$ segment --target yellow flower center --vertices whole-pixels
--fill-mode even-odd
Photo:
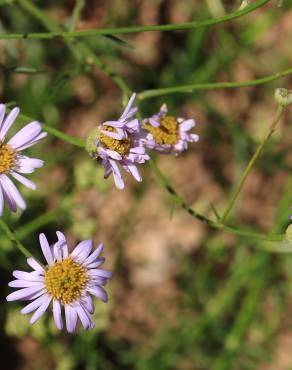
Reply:
[[[176,118],[174,117],[166,116],[168,117],[163,117],[159,119],[160,126],[158,127],[154,127],[150,124],[144,124],[142,127],[147,130],[152,134],[154,139],[157,144],[164,144],[173,145],[177,143],[180,137],[179,132],[179,126]]]
[[[118,140],[110,137],[102,133],[99,135],[99,139],[103,146],[108,149],[118,152],[122,157],[126,155],[129,151],[131,146],[131,141],[128,137],[122,140]],[[116,132],[116,129],[110,126],[104,125],[103,128],[106,131],[112,132]]]
[[[11,146],[7,144],[1,143],[0,146],[0,174],[6,173],[10,171],[13,167],[15,162],[16,154],[16,153],[12,148]]]
[[[53,265],[49,267],[45,274],[45,284],[48,295],[49,294],[55,299],[59,300],[63,304],[68,304],[80,298],[82,292],[86,286],[88,279],[87,273],[85,268],[76,262],[70,257],[58,262]]]

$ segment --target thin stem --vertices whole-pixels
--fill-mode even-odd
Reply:
[[[62,132],[57,129],[50,126],[46,124],[42,123],[42,127],[50,134],[62,140],[71,144],[72,145],[84,148],[85,144],[85,143],[84,139],[77,138],[66,134]]]
[[[32,255],[24,245],[20,242],[16,236],[10,229],[8,225],[4,222],[2,218],[0,218],[0,226],[1,228],[7,236],[17,247],[22,254],[27,258],[31,257],[35,258]]]
[[[41,123],[41,125],[45,131],[46,131],[53,136],[54,136],[72,145],[84,148],[85,144],[85,143],[84,139],[77,138],[70,135],[68,135],[62,132],[57,129],[50,126],[44,123]],[[30,117],[21,113],[19,116],[20,119],[25,122],[29,121],[33,121],[34,120]],[[11,111],[11,108],[6,105],[6,108],[7,112]]]
[[[192,93],[197,90],[217,89],[226,88],[230,88],[249,87],[256,86],[271,82],[292,74],[292,68],[288,68],[288,69],[257,79],[252,80],[229,82],[201,83],[190,84],[188,85],[176,86],[165,88],[153,89],[144,91],[138,94],[138,99],[142,100],[164,95],[178,93]]]
[[[256,233],[245,230],[240,230],[230,226],[224,225],[222,222],[214,221],[199,213],[189,207],[181,196],[179,196],[166,177],[162,173],[153,159],[148,162],[153,172],[156,176],[161,186],[170,194],[174,201],[178,204],[185,210],[193,217],[213,228],[232,234],[240,236],[252,238],[260,240],[273,241],[282,241],[286,235],[280,234],[267,234]]]
[[[222,16],[201,21],[197,21],[184,23],[170,24],[160,25],[138,26],[115,28],[103,28],[91,30],[81,31],[64,32],[64,31],[57,29],[49,33],[31,33],[9,34],[0,34],[0,39],[42,39],[63,38],[77,38],[90,36],[126,34],[153,31],[169,31],[193,29],[215,25],[230,21],[243,16],[263,6],[272,0],[258,0],[253,4],[241,10],[236,11],[227,15]],[[39,15],[33,4],[30,4],[30,8],[31,14],[33,11],[35,15]],[[18,3],[22,4],[27,3],[25,0],[18,0]]]
[[[72,15],[69,30],[69,32],[73,32],[76,28],[78,25],[83,7],[85,6],[85,1],[83,0],[76,0],[76,2]]]
[[[282,106],[278,106],[277,112],[275,117],[267,133],[259,145],[257,149],[247,165],[235,190],[234,191],[230,201],[227,207],[222,216],[221,221],[223,223],[229,214],[233,206],[241,191],[246,180],[256,161],[261,154],[267,142],[275,130],[276,127],[284,111],[284,109]]]

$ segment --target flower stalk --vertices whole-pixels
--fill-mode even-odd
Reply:
[[[279,105],[274,119],[268,131],[259,145],[254,154],[248,163],[243,173],[239,182],[232,195],[228,205],[221,218],[221,223],[224,223],[226,219],[229,215],[242,189],[247,178],[259,156],[260,156],[266,144],[275,130],[277,125],[280,120],[285,108],[283,105]]]
[[[8,226],[3,220],[4,219],[0,218],[0,227],[4,232],[7,235],[8,239],[12,241],[16,246],[19,250],[26,258],[33,257],[31,253],[29,251],[18,239],[15,234],[15,233],[12,232]]]
[[[223,23],[239,18],[263,6],[272,0],[257,0],[255,3],[238,10],[232,13],[214,18],[207,19],[202,21],[198,21],[182,23],[157,25],[138,26],[115,28],[104,28],[82,31],[76,31],[66,32],[61,29],[54,29],[49,32],[38,33],[0,34],[0,39],[39,39],[43,40],[57,38],[69,39],[86,37],[89,36],[112,35],[136,33],[144,32],[185,30],[192,29],[196,29]],[[48,22],[48,19],[35,7],[33,3],[27,0],[17,0],[18,4],[27,9],[32,14],[42,20],[49,30],[53,22]]]

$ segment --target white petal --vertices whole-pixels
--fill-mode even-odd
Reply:
[[[47,133],[45,132],[41,132],[34,140],[30,141],[26,144],[24,144],[20,147],[17,148],[18,151],[21,151],[25,149],[34,145],[47,136]]]
[[[106,302],[108,301],[108,297],[107,293],[102,287],[96,286],[95,287],[89,288],[89,292],[93,295],[100,299],[104,302]]]
[[[67,330],[69,333],[73,333],[75,331],[77,322],[77,313],[75,310],[75,309],[68,305],[65,305],[65,314],[66,326]]]
[[[0,128],[1,128],[5,114],[5,112],[6,108],[4,104],[0,104]]]
[[[188,131],[195,126],[195,121],[192,119],[186,119],[188,120],[184,120],[179,126],[180,130],[184,131]]]
[[[42,304],[35,312],[31,318],[30,321],[31,324],[33,324],[38,320],[39,320],[42,315],[44,314],[48,307],[52,299],[50,296],[46,295],[46,298]]]
[[[39,272],[42,273],[44,272],[44,270],[42,266],[34,259],[35,258],[30,257],[28,259],[27,257],[27,262],[29,266],[33,268],[34,270]]]
[[[2,188],[0,185],[0,216],[4,215],[3,214],[4,208],[4,197]]]
[[[6,182],[6,175],[0,175],[0,184],[3,194],[4,198],[7,200],[8,204],[9,207],[12,212],[16,212],[17,210],[17,205],[15,201],[10,192],[9,192],[7,187],[5,186]]]
[[[11,110],[11,111],[7,116],[6,118],[2,123],[0,127],[0,141],[3,141],[9,129],[14,122],[19,112],[19,108],[17,107],[16,107]]]
[[[11,175],[17,180],[27,187],[33,190],[36,190],[36,184],[31,181],[27,179],[23,176],[13,171],[12,173],[11,171]]]
[[[44,293],[43,295],[39,297],[27,305],[23,308],[22,308],[20,312],[23,314],[27,314],[31,312],[36,310],[37,309],[45,302],[47,297],[46,296]]]
[[[36,158],[32,158],[27,156],[21,155],[19,153],[17,161],[18,166],[23,167],[40,168],[44,165],[44,161]]]
[[[99,256],[102,252],[104,248],[104,244],[102,243],[100,243],[96,249],[84,262],[84,265],[87,265],[95,261]]]
[[[112,278],[112,272],[101,269],[95,269],[88,271],[88,274],[91,276],[97,276],[103,278],[109,279]]]
[[[123,189],[124,187],[124,182],[121,176],[121,175],[120,171],[117,165],[114,160],[109,160],[109,161],[111,165],[114,179],[116,187],[120,189]]]
[[[57,236],[59,242],[63,242],[61,249],[62,248],[63,259],[67,257],[68,255],[68,247],[65,235],[60,231],[58,231],[56,232]]]
[[[94,327],[94,324],[90,317],[90,316],[86,309],[84,309],[81,305],[77,305],[74,307],[76,311],[85,330],[86,330],[90,329]]]
[[[137,168],[134,164],[127,164],[126,166],[129,170],[135,179],[139,182],[143,181],[142,180],[142,179],[139,172]]]
[[[126,137],[125,132],[121,129],[117,128],[116,131],[117,132],[112,132],[104,130],[101,130],[101,131],[103,134],[116,140],[121,140],[125,138]]]
[[[42,251],[44,256],[46,260],[49,265],[53,264],[54,262],[52,254],[51,249],[45,235],[42,232],[39,236],[39,239]]]
[[[59,301],[57,300],[53,300],[53,315],[56,326],[60,331],[63,327],[62,316],[61,309],[61,305]]]
[[[123,113],[119,119],[120,120],[124,120],[130,117],[132,115],[128,113],[131,113],[135,114],[137,110],[137,109],[132,107],[134,103],[136,97],[136,93],[133,93],[129,100],[129,101]]]
[[[94,303],[93,305],[93,300],[90,295],[87,295],[82,298],[82,304],[84,304],[87,310],[90,314],[93,314],[95,310]]]
[[[22,196],[19,191],[11,180],[6,175],[2,175],[0,179],[2,187],[3,191],[4,189],[4,194],[5,194],[12,211],[16,211],[15,206],[16,204],[19,208],[24,209],[26,208],[26,204]]]
[[[31,296],[39,292],[42,289],[38,286],[36,287],[29,287],[21,289],[10,294],[6,297],[7,302],[8,301],[21,300],[28,300],[32,297]]]
[[[106,149],[106,153],[112,158],[116,160],[122,160],[122,156],[117,152],[113,150]]]
[[[44,281],[44,277],[40,275],[38,271],[26,272],[24,271],[14,270],[12,274],[14,277],[20,280],[25,280],[29,281],[42,282]]]
[[[38,121],[35,121],[31,122],[25,126],[12,137],[8,142],[8,144],[12,146],[13,149],[19,150],[24,145],[26,145],[32,141],[34,141],[36,137],[40,134],[41,130],[41,126]]]
[[[17,280],[19,279],[9,282],[8,285],[9,287],[18,288],[22,288],[33,287],[42,289],[44,287],[44,283],[43,282],[39,282],[23,280]]]
[[[74,257],[74,259],[81,263],[87,258],[91,251],[93,246],[93,244],[92,240],[84,240],[77,245],[71,254],[72,257]]]

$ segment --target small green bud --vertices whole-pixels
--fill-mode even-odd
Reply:
[[[274,97],[275,99],[278,104],[283,107],[286,107],[292,103],[292,92],[284,88],[278,88],[275,90]]]
[[[99,129],[98,128],[94,128],[89,134],[87,138],[86,139],[85,148],[87,152],[88,152],[90,156],[95,157],[97,151],[96,142],[97,139],[100,133]]]
[[[285,235],[285,237],[286,241],[291,242],[292,242],[292,224],[290,224],[286,230]]]

